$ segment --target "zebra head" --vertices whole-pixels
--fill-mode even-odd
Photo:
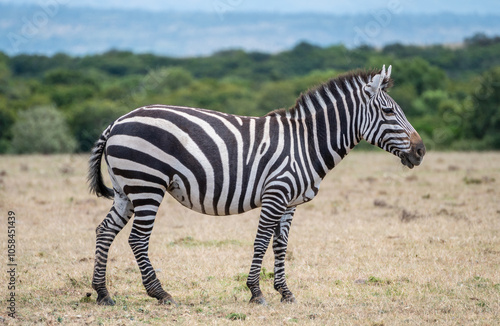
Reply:
[[[401,163],[411,168],[421,163],[425,154],[426,150],[422,140],[418,133],[408,121],[399,105],[388,95],[387,90],[393,82],[390,78],[392,65],[386,72],[385,65],[378,74],[373,75],[369,81],[364,85],[364,91],[368,99],[367,111],[365,127],[362,131],[362,136],[366,141],[383,149],[397,156],[401,159]]]

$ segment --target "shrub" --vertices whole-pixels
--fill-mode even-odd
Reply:
[[[113,121],[125,113],[130,109],[121,107],[111,101],[105,100],[101,101],[87,101],[75,107],[69,114],[69,118],[68,118],[71,130],[78,143],[78,151],[85,152],[90,151],[104,129]]]
[[[43,106],[41,107],[35,107],[19,113],[18,118],[13,126],[12,131],[13,138],[12,143],[12,151],[15,153],[41,153],[45,154],[73,152],[76,148],[76,141],[70,133],[63,116],[55,107],[49,106]]]

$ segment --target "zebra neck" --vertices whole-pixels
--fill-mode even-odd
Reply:
[[[361,101],[356,101],[352,95],[348,96],[338,87],[325,87],[312,92],[302,95],[297,102],[292,119],[301,121],[304,128],[303,134],[312,165],[321,178],[338,164],[361,139],[359,127]]]

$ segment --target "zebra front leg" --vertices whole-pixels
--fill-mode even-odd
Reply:
[[[263,201],[261,213],[256,236],[254,243],[254,253],[249,275],[246,283],[252,294],[250,301],[250,303],[266,304],[264,296],[260,288],[259,280],[262,263],[264,255],[269,245],[270,240],[282,214],[284,213],[286,206],[274,197],[273,199],[265,202]]]
[[[151,263],[148,255],[149,241],[153,226],[156,213],[158,206],[153,212],[151,204],[143,208],[135,207],[135,216],[130,236],[129,237],[129,244],[133,252],[141,273],[143,283],[148,295],[158,300],[159,304],[176,304],[171,295],[164,291]]]
[[[291,224],[295,210],[295,207],[290,207],[282,216],[279,224],[276,228],[273,238],[273,249],[275,257],[274,276],[274,287],[282,296],[281,302],[290,303],[294,303],[296,300],[292,292],[288,289],[285,278],[285,257],[287,249],[288,237]]]
[[[109,249],[115,237],[129,221],[133,213],[133,208],[132,204],[124,194],[115,193],[113,205],[106,217],[99,225],[96,229],[96,243],[95,260],[92,284],[92,288],[96,291],[98,296],[96,302],[100,305],[114,305],[115,303],[110,296],[106,286],[106,268]]]

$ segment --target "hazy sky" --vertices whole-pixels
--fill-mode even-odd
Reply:
[[[170,1],[160,0],[143,0],[139,1],[125,0],[0,0],[0,3],[28,3],[38,5],[47,4],[55,2],[69,6],[76,6],[102,8],[140,9],[158,11],[203,11],[207,12],[224,10],[228,11],[241,12],[249,11],[256,12],[290,13],[313,12],[345,14],[356,13],[368,13],[373,10],[383,8],[398,10],[407,13],[438,13],[442,12],[465,13],[477,13],[481,14],[490,13],[500,14],[500,0],[457,0],[453,1],[435,0],[320,0],[295,1],[291,0],[180,0]]]

